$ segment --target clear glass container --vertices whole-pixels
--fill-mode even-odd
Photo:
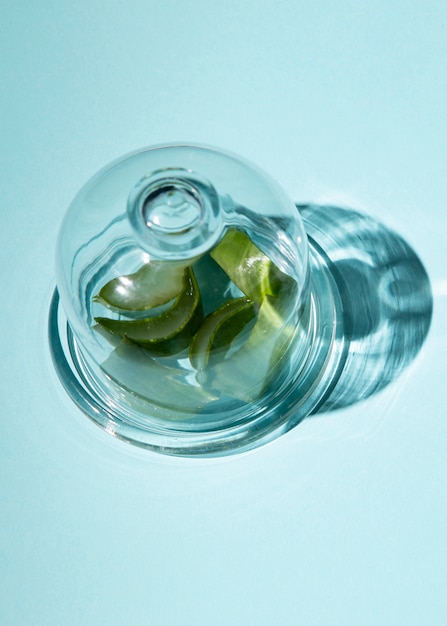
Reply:
[[[344,349],[340,329],[340,302],[323,252],[310,240],[295,205],[275,181],[250,163],[217,149],[192,145],[155,146],[126,156],[100,170],[77,194],[62,223],[57,248],[57,285],[50,316],[50,338],[55,366],[67,391],[88,416],[112,434],[133,443],[170,454],[191,455],[216,455],[249,449],[271,439],[298,423],[323,401],[337,377]]]

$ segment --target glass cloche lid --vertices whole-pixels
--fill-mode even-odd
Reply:
[[[296,207],[274,180],[256,167],[235,156],[213,148],[191,145],[169,145],[145,149],[124,157],[102,169],[77,194],[62,223],[57,248],[57,285],[50,322],[52,350],[57,370],[70,395],[87,414],[109,432],[128,441],[163,452],[186,455],[213,455],[248,449],[287,430],[313,410],[328,386],[336,368],[337,300],[318,253],[308,245],[308,238]]]

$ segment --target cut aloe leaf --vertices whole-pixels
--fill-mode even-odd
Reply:
[[[266,296],[261,305],[257,319],[248,339],[236,353],[213,366],[213,373],[212,386],[214,390],[240,399],[249,402],[255,401],[262,393],[277,371],[277,367],[284,356],[293,338],[295,331],[295,326],[285,321],[283,314],[284,303],[271,296]]]
[[[192,364],[196,369],[201,370],[205,369],[211,356],[219,355],[222,358],[235,339],[237,335],[243,331],[255,316],[257,308],[253,302],[246,298],[238,298],[225,303],[206,318],[191,342],[189,353],[190,360]]]
[[[245,233],[234,228],[229,228],[223,238],[211,252],[211,256],[223,269],[242,292],[250,299],[260,304],[266,296],[278,296],[280,292],[286,288],[290,289],[297,284],[293,278],[279,270],[269,257],[258,248]]]
[[[192,336],[197,330],[203,319],[203,314],[199,290],[192,269],[188,269],[184,272],[182,288],[173,304],[169,309],[161,314],[137,320],[119,320],[102,317],[95,318],[96,323],[112,334],[124,337],[139,345],[162,354],[171,354],[181,351],[188,346]]]
[[[213,392],[191,384],[185,380],[185,371],[180,368],[171,367],[151,357],[147,351],[124,338],[117,347],[101,366],[104,372],[114,381],[131,392],[127,398],[128,402],[132,404],[137,404],[148,401],[152,404],[165,409],[169,413],[162,418],[178,419],[180,413],[190,413],[193,417],[209,403],[217,399],[217,395]],[[169,411],[174,411],[170,416]]]
[[[144,311],[165,304],[177,296],[183,288],[186,267],[184,262],[151,261],[140,268],[137,272],[115,278],[104,285],[94,300],[108,308],[124,311]]]

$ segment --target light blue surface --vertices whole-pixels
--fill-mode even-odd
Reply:
[[[1,125],[0,150],[2,313],[1,338],[0,623],[6,626],[99,625],[271,625],[442,625],[447,623],[446,568],[447,253],[446,249],[447,145],[447,4],[442,1],[267,1],[64,2],[4,3],[0,12]],[[181,460],[161,457],[116,441],[84,418],[63,392],[50,362],[46,333],[47,314],[54,283],[54,249],[58,226],[73,195],[94,172],[114,158],[145,145],[181,140],[217,145],[251,159],[272,174],[296,201],[330,201],[364,209],[401,233],[419,253],[432,279],[435,301],[432,328],[424,348],[404,376],[380,394],[350,409],[308,420],[287,435],[251,453],[220,460]]]

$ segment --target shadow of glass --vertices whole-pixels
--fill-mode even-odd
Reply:
[[[382,389],[397,378],[418,354],[429,331],[432,314],[433,300],[429,278],[419,258],[410,246],[400,236],[371,217],[347,208],[326,205],[300,204],[297,207],[303,219],[309,236],[325,251],[330,263],[330,269],[336,281],[342,302],[344,337],[347,346],[343,368],[336,384],[329,395],[315,412],[319,413],[347,407],[365,399]]]

